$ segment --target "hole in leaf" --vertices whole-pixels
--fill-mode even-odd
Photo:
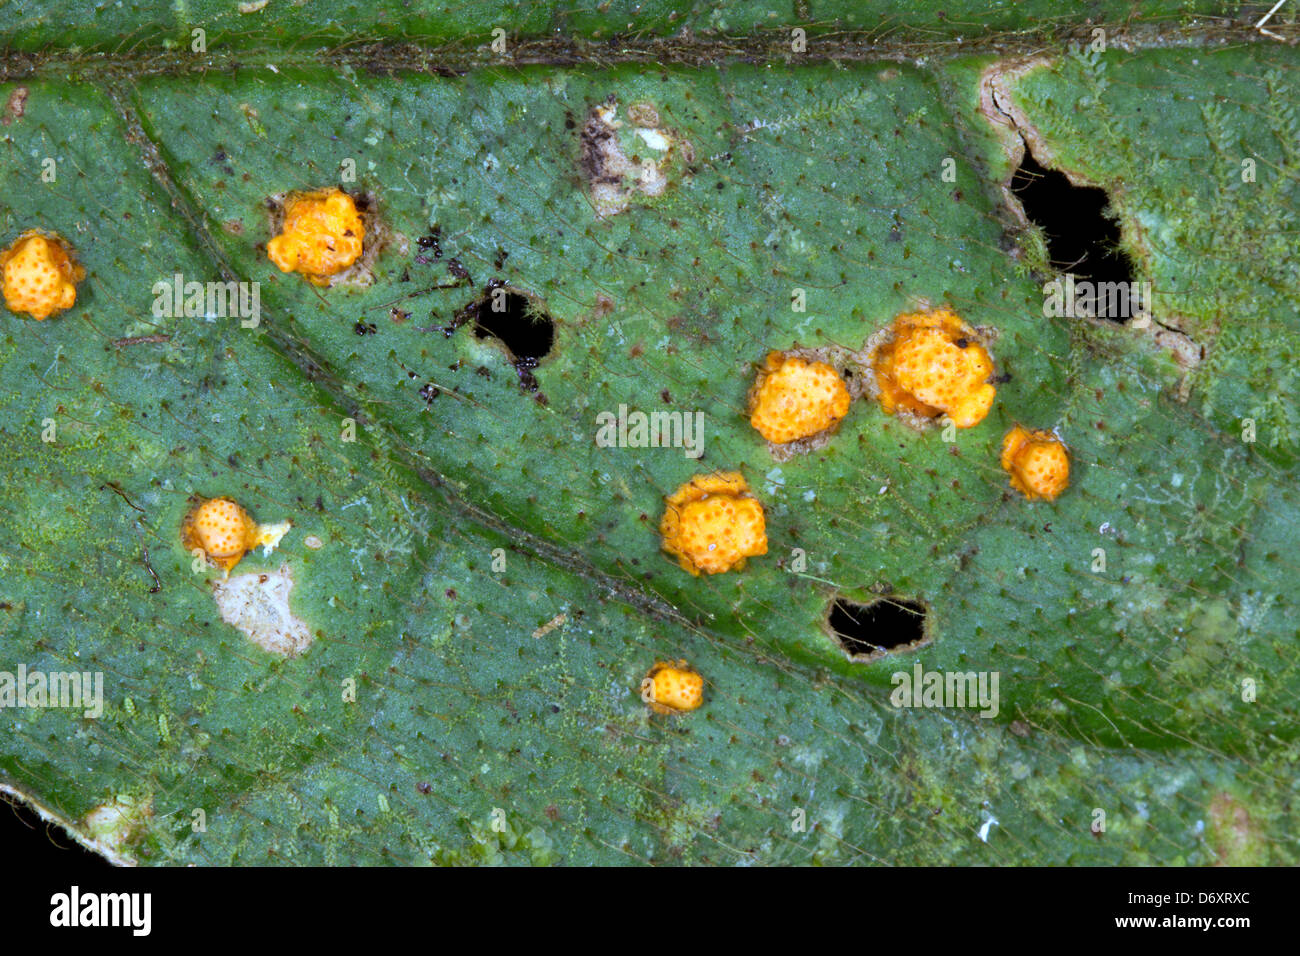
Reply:
[[[1062,171],[1043,167],[1026,147],[1021,165],[1012,176],[1011,187],[1023,207],[1026,217],[1043,231],[1052,267],[1060,272],[1072,274],[1078,283],[1074,298],[1076,304],[1073,314],[1091,315],[1123,323],[1137,310],[1128,297],[1135,288],[1133,263],[1120,247],[1121,232],[1119,222],[1106,213],[1110,198],[1103,188],[1074,185]],[[1098,283],[1124,283],[1113,293],[1094,288]]]
[[[498,280],[492,280],[484,297],[472,304],[475,336],[481,339],[493,336],[505,346],[525,387],[535,391],[538,386],[532,371],[551,350],[554,343],[554,321],[526,295],[508,289]]]
[[[843,650],[851,657],[873,659],[892,651],[907,649],[925,643],[925,606],[920,602],[894,597],[886,597],[868,604],[861,604],[837,597],[829,608],[827,620],[832,635]]]

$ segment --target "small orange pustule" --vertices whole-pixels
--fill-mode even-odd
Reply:
[[[751,425],[766,439],[775,444],[784,444],[817,435],[837,425],[848,411],[852,397],[842,378],[829,363],[812,361],[774,351],[768,354],[749,396]]]
[[[71,247],[60,237],[29,229],[20,235],[10,246],[0,252],[3,297],[7,308],[17,314],[24,313],[39,321],[73,307],[76,300],[76,283],[85,277],[85,270],[73,259]]]
[[[696,709],[703,703],[703,677],[682,658],[675,662],[663,661],[657,662],[642,680],[640,690],[642,700],[656,713],[663,714],[685,713]]]
[[[1016,424],[1004,438],[1001,451],[1001,466],[1010,476],[1010,487],[1021,492],[1029,499],[1055,500],[1069,484],[1069,455],[1065,444],[1050,431],[1028,429]]]
[[[971,428],[985,418],[992,406],[996,393],[992,380],[994,369],[991,356],[978,339],[976,331],[947,308],[930,312],[902,314],[894,320],[891,339],[876,351],[873,361],[880,403],[885,413],[907,412],[922,418],[935,418],[945,413],[958,428]]]
[[[284,220],[280,234],[272,238],[267,245],[267,256],[282,272],[299,272],[318,285],[326,285],[329,277],[348,269],[361,255],[364,247],[365,225],[352,197],[335,187],[311,192],[291,195],[284,204]]]
[[[265,526],[257,524],[241,505],[226,496],[199,501],[187,514],[182,522],[181,535],[183,546],[189,551],[201,551],[208,562],[228,574],[253,547],[262,546],[267,554],[273,550],[290,527],[289,522]]]
[[[660,526],[663,549],[677,558],[681,567],[696,576],[702,573],[714,574],[742,568],[747,557],[767,554],[764,511],[761,503],[750,494],[743,476],[735,471],[698,475],[682,485],[667,500]]]

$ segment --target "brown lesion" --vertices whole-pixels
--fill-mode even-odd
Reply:
[[[19,85],[10,93],[3,110],[3,115],[0,115],[0,125],[9,126],[24,116],[26,102],[29,95],[29,88]]]
[[[238,630],[261,649],[280,658],[296,657],[306,652],[314,641],[313,631],[305,621],[293,614],[290,603],[294,582],[291,566],[284,564],[275,572],[252,572],[210,582],[210,587],[222,620]]]

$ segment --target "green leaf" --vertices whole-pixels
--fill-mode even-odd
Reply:
[[[1087,48],[1092,24],[1037,17],[1048,5],[950,4],[942,20],[901,3],[867,24],[852,4],[798,13],[830,51],[747,63],[746,44],[785,43],[790,14],[764,4],[694,5],[682,21],[652,3],[633,13],[532,13],[523,21],[482,6],[272,3],[246,14],[229,4],[107,8],[75,25],[59,4],[23,6],[7,35],[0,243],[34,227],[65,236],[86,271],[74,309],[41,323],[5,312],[0,354],[7,493],[0,508],[0,671],[102,673],[103,715],[67,708],[0,708],[0,788],[34,804],[101,852],[127,863],[1296,863],[1297,532],[1297,58],[1267,37],[1222,47],[1214,35],[1248,37],[1235,5],[1154,4],[1106,51]],[[911,428],[862,396],[823,448],[779,462],[746,420],[745,397],[765,353],[797,346],[858,349],[897,314],[929,303],[997,331],[998,400],[987,420],[950,440]],[[1017,226],[1003,187],[1026,140],[1077,180],[1105,188],[1138,275],[1155,289],[1152,329],[1045,315],[1043,285],[1054,273],[1040,232]],[[220,615],[212,571],[196,572],[178,531],[194,496],[236,498],[258,521],[294,523],[275,553],[248,555],[231,578],[281,588],[311,645],[286,658],[264,650]],[[770,552],[725,575],[691,577],[659,548],[663,499],[694,473],[738,469],[765,507]],[[317,288],[266,259],[277,197],[336,184],[368,202],[365,281]],[[825,626],[830,603],[886,595],[923,602],[928,643],[865,662],[846,658]],[[1026,502],[997,463],[1003,434],[1015,423],[1058,430],[1071,447],[1071,487],[1055,502]],[[703,414],[702,457],[681,448],[599,447],[596,416],[621,409]],[[999,712],[893,705],[895,673],[998,673]],[[552,348],[530,369],[471,318],[497,287],[526,298],[531,321],[552,322]],[[154,303],[174,279],[258,283],[257,326],[228,315],[159,316]],[[674,718],[649,713],[638,686],[653,663],[684,658],[707,679],[704,706]],[[609,131],[652,189],[626,173],[612,194],[593,195],[590,160],[597,107],[623,124]],[[600,67],[573,65],[552,48],[556,29],[580,46],[617,34],[627,42]],[[536,57],[485,53],[498,20]],[[330,65],[311,51],[351,38],[373,44]],[[214,70],[179,47],[194,26],[205,28]],[[998,60],[997,43],[1039,48],[1050,35],[1059,54]],[[1004,87],[997,117],[981,112],[981,90],[994,78]],[[728,51],[716,68],[692,66],[712,43]],[[419,66],[445,53],[447,76]]]

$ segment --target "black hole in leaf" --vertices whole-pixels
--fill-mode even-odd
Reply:
[[[1074,312],[1123,322],[1133,314],[1136,306],[1128,297],[1134,289],[1134,271],[1132,262],[1119,246],[1121,236],[1119,223],[1105,213],[1110,199],[1103,188],[1075,186],[1062,171],[1044,168],[1026,147],[1022,163],[1012,176],[1011,185],[1029,220],[1042,229],[1053,268],[1064,273],[1071,273],[1079,283],[1124,283],[1117,293],[1082,286],[1076,290],[1075,301],[1082,307]]]
[[[527,296],[498,287],[491,290],[485,299],[478,304],[476,317],[475,334],[480,338],[495,336],[506,346],[516,361],[531,360],[534,364],[551,351],[554,340],[554,324],[550,317],[536,311]]]
[[[495,337],[506,347],[516,368],[521,384],[529,390],[536,391],[539,385],[531,372],[550,351],[554,343],[554,322],[525,295],[507,290],[498,280],[493,280],[488,287],[486,296],[469,307],[473,314],[475,335],[479,338]]]
[[[846,652],[853,656],[876,654],[916,644],[924,639],[925,606],[915,601],[890,597],[865,605],[838,598],[832,603],[828,617],[828,623],[837,641]]]

